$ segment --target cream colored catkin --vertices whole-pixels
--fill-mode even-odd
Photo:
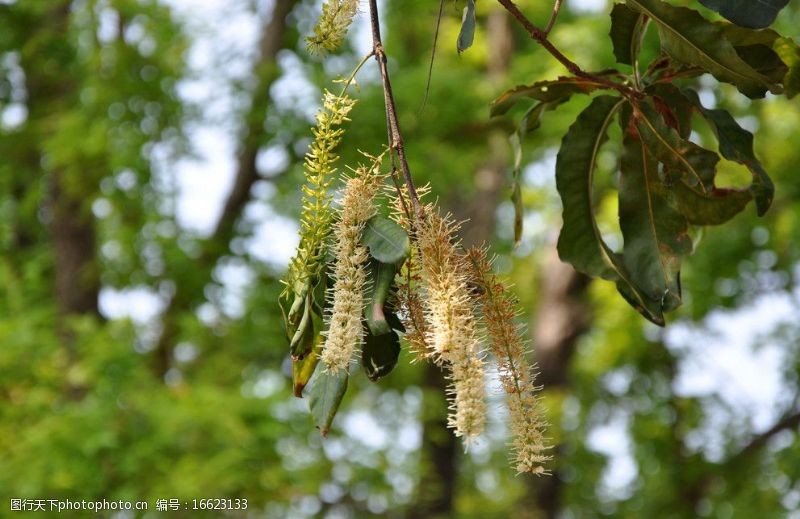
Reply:
[[[480,346],[469,292],[467,270],[464,256],[459,253],[455,237],[458,226],[451,222],[449,218],[440,216],[432,206],[428,206],[417,230],[417,237],[424,290],[425,316],[427,323],[426,343],[430,346],[430,355],[435,362],[450,367],[451,412],[447,421],[457,436],[462,437],[467,445],[483,432],[486,419],[485,384],[483,362],[480,356]]]
[[[544,465],[551,457],[547,453],[549,449],[544,433],[547,426],[534,382],[534,367],[527,361],[524,328],[515,322],[519,312],[517,302],[507,287],[493,272],[485,250],[473,247],[467,256],[472,279],[479,295],[478,301],[491,353],[497,360],[501,383],[504,391],[509,412],[509,427],[512,438],[511,442],[512,462],[518,472],[541,474],[546,472]]]
[[[376,212],[375,200],[383,177],[380,173],[380,168],[382,156],[372,158],[371,166],[359,167],[346,182],[339,211],[339,217],[334,226],[332,250],[335,258],[331,275],[334,281],[331,310],[327,317],[327,325],[321,355],[321,359],[328,371],[335,373],[342,369],[347,370],[356,348],[363,340],[363,330],[361,320],[364,303],[363,295],[367,277],[366,266],[368,259],[368,251],[359,241],[364,225]]]

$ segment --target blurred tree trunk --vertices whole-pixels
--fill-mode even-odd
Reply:
[[[214,227],[214,232],[203,244],[198,263],[204,270],[203,277],[210,279],[211,273],[219,258],[228,252],[230,243],[235,234],[235,225],[251,197],[251,189],[260,177],[256,165],[256,158],[260,148],[269,138],[264,122],[271,105],[270,87],[279,76],[279,69],[276,59],[278,52],[287,46],[287,17],[299,0],[276,0],[269,20],[262,29],[257,57],[253,64],[251,75],[256,81],[250,93],[250,107],[241,125],[242,131],[238,148],[234,182],[225,202],[221,213]],[[161,377],[171,368],[174,345],[180,332],[178,320],[180,316],[202,302],[204,298],[201,284],[193,291],[178,287],[162,316],[163,329],[155,348],[154,369]]]
[[[429,363],[424,367],[423,386],[423,422],[420,475],[415,504],[412,508],[411,517],[420,518],[452,517],[454,513],[454,504],[457,485],[457,467],[460,459],[461,443],[447,427],[447,402],[445,396],[447,382],[439,368]],[[458,221],[464,221],[461,232],[464,247],[484,245],[490,241],[495,231],[497,205],[504,191],[508,148],[506,136],[501,130],[491,129],[487,136],[488,159],[474,171],[472,182],[475,190],[468,199],[464,199],[458,191],[451,191],[448,199],[443,200],[443,206],[450,210]],[[488,16],[487,45],[489,56],[487,67],[488,78],[494,85],[501,85],[504,81],[512,51],[512,37],[508,18],[505,10],[494,8]]]
[[[75,354],[73,340],[64,322],[63,317],[86,314],[98,316],[98,299],[100,284],[96,253],[96,239],[91,204],[96,187],[91,180],[69,176],[62,166],[56,165],[49,172],[49,192],[45,196],[54,262],[54,292],[59,313],[62,317],[58,324],[59,333],[73,358]],[[60,114],[73,107],[76,100],[75,88],[69,79],[75,51],[70,44],[68,34],[71,2],[54,0],[37,20],[41,22],[34,29],[38,44],[25,47],[21,54],[21,64],[26,74],[26,87],[28,92],[29,122],[39,136],[35,144],[38,148],[33,156],[37,157],[39,168],[47,163],[45,150],[40,145],[54,129],[54,122]],[[34,66],[46,61],[54,65],[48,67]]]

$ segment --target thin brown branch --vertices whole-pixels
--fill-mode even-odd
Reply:
[[[410,171],[407,161],[402,136],[397,117],[395,100],[393,95],[386,57],[381,39],[379,15],[376,0],[369,0],[369,4],[374,53],[379,66],[383,86],[389,145],[392,152],[396,154],[400,164],[400,168],[410,197],[414,214],[418,218],[422,215],[422,209]]]
[[[543,32],[546,38],[550,33],[555,23],[561,8],[562,4],[562,0],[555,0],[552,12],[547,24]]]
[[[730,458],[726,462],[727,465],[733,465],[751,456],[763,448],[768,442],[772,438],[784,430],[794,429],[800,426],[800,411],[794,411],[786,414],[769,429],[753,437],[746,445]]]
[[[532,39],[538,43],[568,70],[573,75],[591,80],[607,87],[618,91],[623,95],[627,97],[640,97],[639,93],[628,86],[612,81],[600,76],[586,72],[578,65],[567,57],[548,40],[548,32],[537,27],[523,14],[512,0],[498,0],[501,5],[517,20],[528,33]]]
[[[256,167],[256,159],[259,148],[266,137],[263,123],[266,112],[271,102],[270,87],[278,76],[276,56],[285,45],[286,18],[299,0],[276,0],[269,23],[264,28],[259,44],[259,56],[253,64],[252,75],[259,79],[251,93],[251,106],[243,121],[234,184],[225,201],[223,209],[214,227],[213,234],[203,242],[198,263],[204,270],[204,275],[210,275],[210,271],[220,257],[228,252],[229,244],[235,233],[235,225],[251,198],[252,186],[261,178]],[[154,369],[161,376],[171,367],[172,347],[180,331],[178,320],[180,314],[191,309],[203,295],[202,291],[198,292],[179,287],[162,314],[162,331],[154,349]]]

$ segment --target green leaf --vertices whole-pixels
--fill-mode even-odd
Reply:
[[[563,206],[563,225],[558,241],[558,252],[562,260],[570,262],[576,269],[587,274],[613,280],[617,278],[609,261],[604,259],[609,253],[594,219],[594,203],[592,199],[593,176],[600,147],[607,138],[607,129],[617,111],[623,103],[621,99],[609,96],[599,96],[583,111],[564,137],[556,162],[556,182]]]
[[[292,358],[299,360],[306,356],[310,352],[313,345],[313,324],[311,314],[311,304],[310,299],[307,295],[304,301],[302,316],[297,328],[290,341],[290,353]]]
[[[504,114],[519,101],[525,98],[534,99],[543,102],[552,102],[562,100],[576,94],[589,94],[599,89],[608,88],[607,86],[587,78],[569,77],[561,77],[555,80],[540,81],[530,85],[520,85],[504,92],[491,103],[491,116],[496,116]],[[594,74],[602,76],[618,76],[619,72],[615,70],[608,70]]]
[[[651,95],[659,113],[665,118],[665,122],[678,133],[681,138],[688,139],[691,133],[692,127],[692,117],[694,110],[694,106],[677,87],[670,83],[657,83],[646,88],[645,92]]]
[[[392,330],[388,333],[380,335],[374,335],[368,332],[365,335],[365,341],[362,350],[362,366],[368,378],[374,382],[390,373],[397,364],[401,347],[399,338],[396,332]]]
[[[740,26],[754,28],[764,28],[769,26],[775,19],[780,11],[787,5],[789,0],[700,0],[701,4],[717,12],[735,24]]]
[[[364,310],[364,314],[367,326],[370,332],[374,335],[388,334],[391,330],[384,307],[391,290],[397,270],[397,265],[393,263],[383,263],[371,258],[368,266],[369,272],[369,285],[366,296],[366,305]]]
[[[775,83],[782,83],[788,68],[774,48],[781,35],[770,29],[755,30],[721,22],[716,25],[721,27],[727,40],[734,46],[738,55],[754,69],[768,78]]]
[[[783,84],[785,88],[785,96],[790,99],[800,93],[800,49],[791,38],[779,38],[774,45],[774,49],[784,63],[788,68],[783,80]]]
[[[372,257],[383,263],[391,263],[400,264],[410,255],[410,243],[408,235],[402,227],[393,221],[380,215],[376,215],[368,220],[362,233],[361,242],[368,247]]]
[[[314,375],[310,391],[309,404],[312,417],[316,426],[325,438],[326,437],[346,391],[348,386],[349,373],[345,370],[341,370],[336,374],[330,373],[318,366]]]
[[[560,258],[586,274],[616,281],[618,290],[640,313],[656,324],[665,325],[660,304],[642,292],[631,279],[619,255],[612,251],[603,240],[594,218],[592,192],[593,176],[600,147],[607,138],[607,129],[624,100],[609,96],[599,96],[580,114],[563,139],[556,161],[556,181],[563,207],[563,224],[557,245]]]
[[[753,198],[749,191],[719,188],[703,193],[691,188],[682,182],[676,182],[671,188],[674,203],[680,213],[693,225],[718,225],[726,222],[741,212]]]
[[[318,335],[315,340],[315,346],[311,353],[301,360],[292,359],[292,373],[293,393],[295,397],[302,398],[303,391],[313,374],[320,360],[320,354],[322,340],[322,336]]]
[[[523,149],[522,144],[527,133],[536,129],[540,126],[541,115],[546,111],[552,110],[569,99],[568,96],[563,98],[548,102],[540,102],[535,104],[525,113],[520,122],[517,129],[509,138],[513,154],[512,181],[512,189],[511,200],[515,211],[514,222],[514,237],[515,245],[519,244],[522,235],[524,210],[521,191],[521,170]]]
[[[641,13],[630,8],[624,4],[615,4],[611,13],[611,27],[610,36],[612,41],[614,54],[616,58],[617,62],[633,66],[639,53],[640,48],[644,17]]]
[[[687,220],[668,202],[668,189],[659,177],[657,161],[650,154],[642,141],[626,132],[623,144],[624,150],[621,162],[621,173],[619,183],[619,220],[624,240],[623,261],[636,285],[653,300],[659,300],[664,311],[672,310],[681,304],[680,268],[682,258],[692,252],[692,242],[689,236]]]
[[[652,98],[646,98],[638,103],[635,124],[650,153],[654,156],[668,168],[683,173],[683,179],[691,186],[697,185],[701,192],[706,192],[714,189],[714,178],[719,157],[716,153],[705,149],[681,137],[674,129],[667,125],[661,114],[656,109]]]
[[[723,27],[706,19],[696,11],[687,8],[673,6],[659,0],[626,0],[627,5],[648,16],[657,24],[662,47],[672,58],[680,62],[702,68],[721,81],[734,84],[744,94],[752,98],[762,98],[767,91],[780,94],[782,87],[756,70],[740,57],[733,45],[727,38]]]
[[[475,0],[468,0],[464,9],[461,28],[457,41],[457,50],[459,54],[468,48],[473,44],[476,23],[475,4]]]
[[[695,91],[688,90],[684,92],[708,122],[717,136],[719,143],[719,150],[723,157],[746,166],[751,172],[754,177],[749,190],[756,202],[757,211],[759,216],[763,216],[771,205],[774,195],[774,186],[769,176],[755,155],[753,144],[753,134],[741,127],[731,115],[725,110],[704,108]]]

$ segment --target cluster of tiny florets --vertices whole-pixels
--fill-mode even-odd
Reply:
[[[546,426],[534,381],[534,371],[527,359],[523,327],[515,322],[518,315],[518,304],[507,288],[492,271],[491,264],[483,249],[471,249],[467,255],[473,281],[477,288],[478,300],[482,310],[483,321],[491,352],[497,360],[501,383],[506,396],[511,434],[512,461],[517,471],[541,474],[545,472],[544,463],[550,459],[544,431]]]
[[[333,216],[331,208],[332,197],[328,191],[336,173],[335,164],[339,158],[335,151],[340,142],[344,132],[340,125],[349,120],[347,116],[355,104],[354,100],[345,95],[337,96],[325,90],[322,108],[315,114],[316,126],[312,128],[314,138],[305,156],[304,171],[306,182],[302,188],[302,210],[300,220],[300,242],[295,255],[289,263],[286,283],[287,291],[295,290],[317,276],[323,266],[326,252],[325,244],[330,233]]]
[[[338,219],[334,227],[332,251],[335,259],[333,264],[332,277],[334,281],[331,310],[328,319],[328,325],[320,359],[329,371],[335,373],[342,369],[347,369],[357,347],[362,343],[363,331],[361,321],[364,302],[363,295],[367,277],[366,266],[369,256],[367,249],[360,242],[360,237],[366,223],[375,213],[375,199],[380,187],[381,179],[380,171],[381,157],[375,158],[371,166],[358,168],[354,176],[348,179],[343,194]]]
[[[485,425],[486,409],[484,372],[474,314],[468,287],[468,273],[463,254],[459,253],[455,239],[456,225],[438,214],[432,207],[428,207],[424,220],[420,222],[417,235],[424,289],[425,316],[428,327],[426,341],[430,348],[430,354],[434,361],[449,366],[451,383],[451,411],[448,422],[458,436],[463,437],[467,443],[482,433]]]
[[[327,51],[333,52],[342,44],[358,8],[358,0],[329,0],[323,4],[322,13],[314,29],[314,35],[306,38],[308,50],[321,55]]]

